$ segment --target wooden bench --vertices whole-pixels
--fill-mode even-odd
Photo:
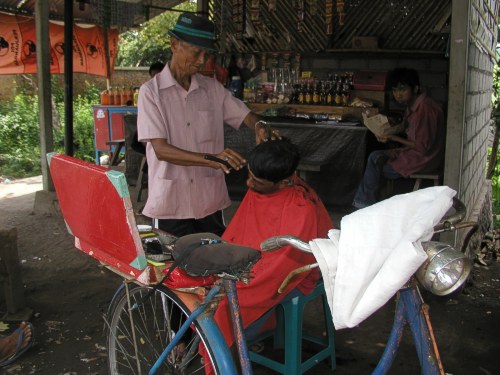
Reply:
[[[415,183],[413,187],[413,191],[415,191],[419,189],[422,184],[423,180],[430,180],[433,182],[433,186],[437,186],[440,184],[441,176],[438,174],[413,174],[409,176],[410,179],[414,179]]]
[[[433,186],[439,186],[441,179],[441,175],[436,173],[437,174],[413,174],[406,178],[402,178],[394,180],[390,179],[386,179],[385,183],[380,192],[379,199],[385,199],[390,197],[394,195],[396,190],[399,192],[397,194],[401,193],[401,186],[394,187],[396,186],[394,185],[399,183],[396,181],[408,181],[406,180],[414,181],[412,191],[415,191],[420,189],[424,181],[432,181]],[[410,188],[405,184],[405,193]]]

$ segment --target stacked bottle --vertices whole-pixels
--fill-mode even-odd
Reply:
[[[293,85],[292,102],[297,104],[318,105],[349,106],[350,94],[352,86],[352,77],[350,73],[341,76],[335,75],[329,75],[327,80],[319,80],[312,78],[306,78]]]
[[[108,89],[102,91],[100,95],[100,99],[101,105],[125,105],[130,106],[137,105],[137,101],[136,97],[138,94],[138,88],[128,87],[123,86],[121,87],[111,87]],[[137,95],[134,94],[137,92]]]

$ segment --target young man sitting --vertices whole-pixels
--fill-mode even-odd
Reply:
[[[327,232],[333,227],[329,214],[315,192],[295,174],[300,159],[298,148],[286,138],[278,140],[271,140],[257,145],[248,156],[248,174],[247,185],[249,189],[222,237],[225,241],[259,249],[261,242],[270,237],[280,235],[294,235],[306,241],[327,236]],[[315,286],[320,274],[317,269],[297,275],[282,294],[278,294],[277,289],[290,271],[315,262],[314,256],[298,251],[288,246],[275,251],[263,253],[261,259],[253,268],[252,277],[249,284],[238,282],[237,287],[243,325],[245,329],[254,323],[247,332],[247,339],[252,339],[252,333],[257,334],[265,324],[270,314],[263,315],[286,298],[289,299],[301,294],[308,295]],[[230,317],[226,299],[219,304],[215,318],[224,335],[229,346],[234,342]]]

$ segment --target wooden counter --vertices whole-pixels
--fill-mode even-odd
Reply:
[[[372,107],[368,108],[354,107],[334,106],[316,105],[287,104],[274,104],[252,103],[247,103],[247,106],[253,111],[257,113],[261,113],[266,110],[274,108],[280,108],[285,107],[298,111],[296,112],[313,113],[325,113],[340,116],[343,118],[351,116],[360,119],[362,118],[362,113],[367,112],[368,116],[376,115],[379,112],[378,108]]]

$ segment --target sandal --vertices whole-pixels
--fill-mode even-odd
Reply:
[[[23,346],[25,336],[25,332],[21,324],[15,331],[12,335],[17,332],[18,336],[17,343],[15,351],[11,356],[0,361],[0,367],[4,367],[11,364],[15,361],[30,348],[33,344],[35,339],[34,336],[34,328],[31,323],[27,322],[23,322],[25,326],[27,326],[30,332],[31,332],[31,336],[28,342]]]

